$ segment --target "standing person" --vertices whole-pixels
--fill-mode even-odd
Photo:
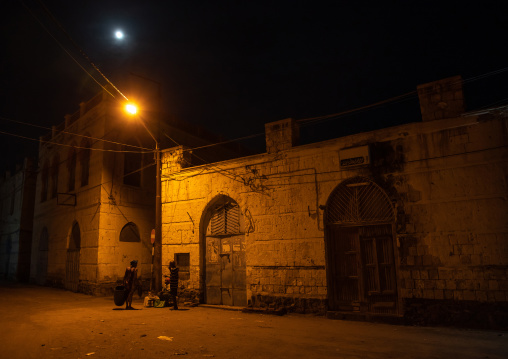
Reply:
[[[132,306],[132,299],[137,283],[137,266],[138,260],[134,260],[130,262],[130,267],[126,268],[124,277],[123,282],[125,287],[126,297],[126,308],[124,309],[130,310],[134,309]]]
[[[173,300],[174,306],[174,310],[178,309],[177,297],[178,287],[178,282],[179,278],[178,273],[179,268],[178,270],[174,261],[170,261],[169,267],[170,271],[170,294]]]

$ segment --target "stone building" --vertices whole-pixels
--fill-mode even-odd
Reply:
[[[185,147],[176,147],[164,152],[162,181],[163,265],[175,258],[182,274],[182,296],[195,295],[203,303],[319,313],[339,318],[388,319],[423,324],[451,323],[458,324],[474,323],[487,326],[507,324],[508,276],[508,107],[465,113],[460,76],[418,86],[423,121],[348,136],[322,142],[298,146],[299,128],[295,121],[288,119],[266,124],[266,153],[206,165],[192,166],[182,160],[188,153]]]
[[[152,247],[150,236],[155,220],[155,171],[154,152],[155,142],[140,121],[128,117],[119,102],[112,99],[106,90],[89,101],[80,104],[80,110],[73,114],[65,116],[65,122],[52,128],[52,132],[40,138],[38,172],[35,200],[31,276],[33,282],[97,295],[110,293],[117,281],[123,278],[125,269],[134,258],[138,260],[141,280],[146,290],[149,286],[151,277]],[[162,146],[173,143],[195,146],[208,144],[205,131],[188,125],[184,128],[175,120],[158,124],[152,119],[144,120],[159,139]],[[225,156],[226,151],[214,155]]]
[[[17,167],[15,172],[12,176],[9,171],[0,181],[0,278],[25,282],[29,280],[30,269],[33,213],[35,190],[35,179],[36,175],[33,163],[31,159],[25,159],[23,165]]]

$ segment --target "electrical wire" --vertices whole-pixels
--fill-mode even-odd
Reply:
[[[45,5],[41,0],[36,0],[40,4],[51,19],[66,36],[74,46],[89,63],[107,82],[109,84],[126,100],[128,101],[127,97],[107,78],[93,62],[85,52],[79,46],[72,38],[57,19],[54,16]]]
[[[100,141],[108,143],[131,147],[140,149],[144,151],[152,151],[151,149],[137,146],[104,139],[79,134],[65,131],[61,130],[63,131],[59,131],[59,133],[62,133],[89,139],[96,141]],[[36,127],[41,129],[52,130],[52,128],[44,126],[38,125],[11,119],[1,116],[0,115],[0,120],[8,121],[9,122],[16,123],[28,126]]]
[[[120,150],[98,149],[100,148],[87,147],[77,146],[50,141],[44,141],[43,140],[44,144],[49,144],[56,145],[78,149],[87,149],[97,151],[107,152],[124,153],[142,153],[140,154],[153,153],[154,151],[155,150],[143,151],[134,151]],[[36,139],[28,137],[7,132],[3,131],[0,130],[0,134],[3,134],[24,139],[33,141],[40,142],[40,139]],[[125,145],[128,146],[130,145]]]
[[[41,26],[55,41],[62,49],[65,53],[67,53],[76,64],[88,75],[105,91],[109,94],[114,98],[116,97],[110,92],[89,72],[80,64],[77,60],[65,47],[49,30],[36,16],[26,5],[22,0],[21,1],[22,4],[27,10]]]

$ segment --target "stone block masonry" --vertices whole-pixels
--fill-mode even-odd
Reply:
[[[507,118],[502,114],[483,119],[475,115],[443,119],[437,115],[430,120],[303,146],[296,146],[297,132],[292,121],[286,120],[266,125],[267,153],[208,165],[183,168],[176,163],[181,149],[170,150],[164,155],[163,188],[163,226],[164,240],[163,263],[172,259],[176,253],[190,253],[190,279],[184,284],[188,289],[198,291],[203,301],[207,301],[208,280],[214,276],[208,266],[207,241],[212,231],[210,225],[219,197],[238,205],[239,231],[230,234],[244,238],[244,257],[233,255],[232,263],[240,265],[238,273],[245,273],[245,282],[239,281],[248,304],[252,307],[322,313],[330,309],[330,300],[344,299],[334,309],[376,315],[394,315],[406,318],[408,323],[436,323],[441,315],[446,323],[459,322],[453,312],[478,308],[481,324],[503,325],[505,319],[499,313],[508,303],[508,230],[506,223],[508,188]],[[358,269],[345,259],[333,269],[328,253],[334,245],[329,233],[354,233],[347,228],[363,228],[366,234],[378,223],[327,222],[327,211],[336,211],[335,216],[344,216],[354,203],[348,202],[330,208],[330,202],[335,190],[343,183],[354,183],[345,187],[351,189],[374,182],[393,206],[393,272],[395,276],[394,291],[376,292],[370,279],[366,244],[354,253]],[[361,165],[340,167],[339,151],[354,153],[355,145],[370,149],[370,159]],[[350,271],[359,275],[353,291],[347,292],[337,287],[347,282],[341,275]],[[462,111],[460,95],[449,99],[449,94],[441,94],[456,115]],[[365,206],[374,210],[380,206],[379,198],[371,197],[376,204]],[[362,214],[351,211],[347,218]],[[444,105],[439,102],[435,105],[441,111]],[[344,241],[343,237],[337,236],[334,241]],[[221,238],[228,238],[229,233],[223,233]],[[230,255],[218,253],[225,259]]]

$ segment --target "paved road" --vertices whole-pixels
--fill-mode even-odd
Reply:
[[[0,292],[1,358],[11,359],[20,358],[165,358],[173,357],[185,359],[198,358],[237,358],[241,359],[262,358],[457,358],[465,359],[474,358],[488,359],[508,358],[508,332],[410,327],[381,324],[332,320],[321,317],[291,314],[282,317],[223,310],[205,307],[185,308],[176,312],[165,308],[142,308],[142,299],[135,299],[133,305],[140,310],[127,311],[114,305],[112,298],[96,297],[55,289],[7,283],[0,283]]]

